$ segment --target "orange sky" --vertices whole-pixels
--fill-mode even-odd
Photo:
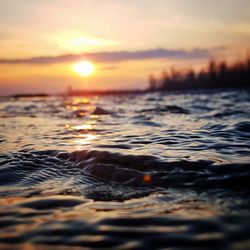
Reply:
[[[250,2],[246,0],[222,0],[218,2],[203,0],[177,0],[160,0],[156,1],[142,0],[127,1],[119,0],[84,0],[45,0],[41,1],[31,0],[9,0],[0,2],[0,91],[2,95],[15,93],[40,92],[56,93],[64,91],[69,84],[78,89],[114,89],[145,88],[147,84],[147,76],[151,73],[159,74],[162,70],[167,69],[174,65],[181,68],[189,66],[198,67],[202,65],[210,58],[226,59],[233,58],[240,59],[244,57],[249,47],[250,35]],[[72,65],[83,60],[93,61],[96,70],[88,77],[83,77],[72,69]]]

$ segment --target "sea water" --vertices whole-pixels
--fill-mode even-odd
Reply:
[[[69,249],[67,247],[91,249],[250,249],[250,199],[249,195],[250,177],[250,90],[240,90],[179,93],[151,93],[136,95],[112,95],[102,96],[10,98],[4,97],[0,100],[0,249]]]

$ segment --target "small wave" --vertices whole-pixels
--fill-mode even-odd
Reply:
[[[227,109],[223,110],[214,110],[210,112],[209,111],[206,115],[209,117],[216,118],[230,118],[234,116],[239,117],[237,116],[243,115],[247,115],[247,113],[243,110],[230,109]]]
[[[90,110],[82,109],[78,109],[72,112],[73,116],[76,117],[83,117],[91,115],[110,115],[114,114],[114,113],[105,109],[99,107],[95,107],[92,111]]]
[[[38,210],[44,210],[53,209],[64,208],[73,207],[82,204],[86,202],[84,199],[73,196],[57,195],[50,199],[49,197],[42,197],[29,199],[28,201],[20,202],[18,205],[18,206],[26,208],[30,208]]]
[[[94,111],[91,113],[94,115],[109,115],[113,113],[109,111],[99,107],[96,107]]]
[[[139,112],[141,112],[146,113],[144,112],[163,113],[182,114],[190,114],[189,110],[183,108],[175,105],[167,105],[163,106],[159,106],[155,108],[149,109],[144,109]]]
[[[238,131],[246,133],[250,133],[250,122],[246,121],[241,121],[243,122],[240,122],[235,125],[235,127]]]
[[[129,215],[128,209],[122,210],[123,214],[116,213],[112,217],[112,212],[105,210],[105,218],[102,211],[98,212],[97,208],[91,206],[87,208],[81,205],[74,207],[74,210],[69,213],[62,210],[40,210],[30,209],[36,204],[34,200],[29,200],[12,207],[3,206],[10,211],[0,210],[1,226],[0,245],[2,249],[23,249],[30,244],[39,249],[65,249],[71,247],[75,248],[100,249],[163,249],[167,248],[180,249],[229,249],[233,246],[241,245],[233,249],[248,249],[249,243],[249,220],[241,215],[217,216],[213,218],[182,218],[182,216],[171,217],[161,214],[161,216],[153,215],[144,215],[143,217],[138,214]],[[65,196],[63,200],[54,197],[48,198],[48,204],[54,204],[57,200],[68,205],[67,201],[73,198]],[[167,204],[161,203],[162,206],[167,210]],[[11,215],[15,220],[10,219]],[[42,202],[46,202],[45,198]],[[59,248],[55,246],[59,244]]]
[[[160,127],[162,126],[158,123],[151,121],[144,120],[138,119],[140,120],[135,119],[137,120],[133,121],[133,124],[138,125],[146,126],[155,127]]]
[[[56,185],[60,185],[67,180],[70,187],[84,184],[87,185],[104,183],[104,185],[118,184],[126,187],[173,188],[171,187],[200,188],[248,188],[250,185],[250,164],[217,164],[212,161],[207,160],[191,161],[187,160],[171,161],[163,160],[153,156],[143,155],[127,155],[105,151],[89,150],[76,151],[71,153],[51,150],[53,151],[40,151],[20,152],[11,156],[0,162],[0,176],[1,186],[10,186],[15,185],[22,187],[42,185],[42,183],[54,183]]]

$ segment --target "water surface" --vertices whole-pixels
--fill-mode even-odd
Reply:
[[[250,155],[250,92],[246,90],[237,90],[216,93],[212,92],[177,94],[150,93],[152,94],[91,97],[2,98],[0,102],[0,143],[1,147],[0,160],[0,247],[4,249],[28,248],[33,249],[66,249],[70,247],[92,249],[250,249],[249,193],[250,179],[249,165]]]

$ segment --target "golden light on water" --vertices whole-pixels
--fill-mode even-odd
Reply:
[[[79,62],[73,65],[73,70],[80,75],[84,77],[90,76],[94,71],[95,69],[94,64],[88,61],[82,61],[80,62]]]
[[[79,130],[89,130],[93,129],[93,125],[89,124],[82,124],[84,125],[80,125],[72,126],[72,129]]]
[[[65,126],[65,130],[66,129],[70,131],[75,130],[73,131],[89,130],[95,129],[96,126],[94,121],[92,124],[91,122],[87,122],[86,124],[76,125],[70,125],[66,124]]]
[[[84,134],[73,140],[73,144],[74,143],[77,150],[81,150],[86,146],[88,146],[92,144],[93,142],[97,137],[97,135],[89,133],[90,134]]]
[[[97,136],[93,134],[84,134],[86,135],[82,135],[81,138],[76,139],[73,141],[77,144],[83,145],[88,144],[92,143],[90,142],[97,138]]]

